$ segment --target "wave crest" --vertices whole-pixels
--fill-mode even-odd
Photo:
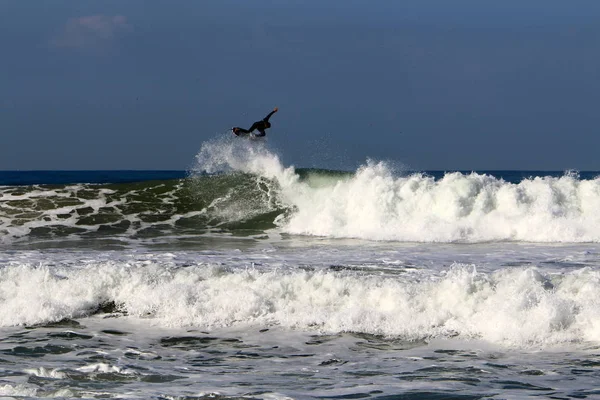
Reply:
[[[517,182],[508,182],[488,174],[451,172],[437,178],[423,173],[398,174],[384,162],[368,161],[354,172],[299,169],[284,165],[277,154],[262,142],[221,138],[203,144],[188,178],[183,180],[94,185],[89,184],[14,186],[0,187],[0,241],[10,244],[17,238],[100,238],[109,236],[129,240],[187,235],[200,235],[216,227],[231,232],[250,230],[260,233],[273,228],[289,234],[390,241],[468,243],[500,241],[549,242],[600,242],[600,178],[584,179],[570,171],[559,177],[548,176],[524,178]]]

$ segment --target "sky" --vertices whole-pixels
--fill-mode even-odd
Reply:
[[[229,134],[232,126],[248,127],[278,106],[266,139],[286,165],[352,170],[368,160],[385,161],[411,170],[600,170],[600,0],[451,0],[151,0],[0,0],[0,170],[189,169],[203,143]]]

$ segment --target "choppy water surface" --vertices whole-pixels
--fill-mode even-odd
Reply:
[[[0,187],[0,396],[7,398],[129,398],[158,399],[243,398],[448,399],[597,398],[600,366],[600,185],[595,173],[418,173],[395,171],[386,164],[370,161],[353,172],[298,169],[284,165],[266,145],[216,139],[203,145],[194,168],[185,176],[154,174],[155,180],[108,182],[92,172],[79,182],[51,181],[15,182]]]
[[[392,244],[301,240],[262,242],[244,250],[232,250],[226,240],[218,251],[178,252],[59,250],[3,253],[0,293],[2,297],[0,357],[3,361],[1,393],[6,396],[107,398],[207,398],[212,397],[371,398],[402,394],[408,398],[459,398],[594,397],[600,362],[597,292],[599,258],[592,245],[553,246],[504,244],[456,245],[413,244],[397,247]]]

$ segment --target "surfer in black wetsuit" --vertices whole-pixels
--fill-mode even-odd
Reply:
[[[245,134],[249,134],[256,130],[260,133],[253,135],[256,137],[264,137],[266,134],[265,130],[271,127],[269,120],[272,115],[278,111],[277,106],[273,111],[268,114],[263,120],[255,122],[252,125],[248,130],[238,127],[232,128],[233,133],[238,136]]]

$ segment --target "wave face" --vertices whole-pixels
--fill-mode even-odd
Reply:
[[[173,236],[197,235],[206,233],[208,229],[242,230],[247,229],[260,230],[274,227],[271,211],[278,211],[272,182],[255,177],[241,174],[230,174],[177,180],[144,182],[129,184],[90,184],[11,186],[0,187],[0,242],[11,243],[25,240],[90,239],[112,238],[122,240],[142,240]]]
[[[291,234],[374,240],[424,242],[477,242],[500,241],[556,242],[600,242],[600,178],[584,179],[570,173],[557,177],[531,177],[513,183],[487,174],[453,172],[438,179],[426,174],[398,174],[384,162],[368,162],[353,173],[285,167],[277,155],[261,143],[223,139],[204,143],[188,178],[184,179],[135,183],[10,186],[0,186],[0,238],[5,244],[25,239],[86,238],[107,237],[132,240],[201,234],[214,231],[250,234],[272,229]]]

